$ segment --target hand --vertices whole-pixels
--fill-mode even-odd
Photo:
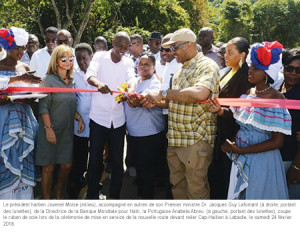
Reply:
[[[135,94],[133,93],[129,93],[125,96],[127,97],[127,102],[130,107],[135,108],[139,106],[140,106],[140,98],[137,98],[139,97]]]
[[[107,87],[109,86],[103,83],[98,83],[97,85],[98,91],[102,93],[103,94],[111,93],[110,94],[112,95],[113,94],[109,87]]]
[[[82,117],[79,116],[78,121],[78,128],[77,132],[79,133],[83,132],[85,127]]]
[[[147,101],[145,97],[144,97],[140,99],[140,103],[144,108],[149,109],[150,109],[156,106],[156,105],[151,103],[148,101]]]
[[[287,182],[288,186],[292,184],[299,183],[300,183],[300,171],[296,169],[292,166],[288,169],[286,176],[287,178]]]
[[[152,104],[155,104],[160,102],[161,100],[162,102],[163,97],[161,93],[161,91],[157,90],[152,90],[150,93],[145,96],[146,100]]]
[[[217,100],[209,99],[208,99],[206,103],[210,112],[215,113],[219,112],[221,110],[221,106],[218,102]]]
[[[23,81],[24,82],[33,84],[37,84],[41,83],[42,79],[39,77],[33,75],[31,74],[35,72],[33,71],[25,73],[24,74],[11,77],[10,82],[10,83]]]
[[[238,147],[235,142],[232,142],[228,139],[226,139],[226,141],[221,147],[222,151],[226,153],[234,153],[241,154],[241,148]]]
[[[50,143],[55,145],[56,143],[56,136],[54,131],[53,128],[46,128],[46,138],[49,143],[50,141]]]

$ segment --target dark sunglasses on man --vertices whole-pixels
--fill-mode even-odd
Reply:
[[[287,72],[291,72],[290,73],[294,71],[295,69],[296,74],[300,74],[300,67],[296,67],[287,65],[288,66],[284,66],[284,70]]]
[[[68,44],[66,45],[70,44],[70,40],[68,39],[64,40],[56,40],[57,44],[59,45],[64,44]]]
[[[171,52],[171,49],[169,48],[162,48],[161,46],[160,51],[160,52],[164,52],[163,51],[167,52]]]
[[[178,49],[177,48],[186,44],[190,42],[187,41],[186,42],[180,43],[171,47],[170,48],[171,51],[174,52]]]

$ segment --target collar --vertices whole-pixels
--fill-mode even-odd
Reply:
[[[208,50],[208,53],[214,53],[218,51],[218,48],[213,45],[212,46],[210,50]]]
[[[202,59],[204,56],[202,52],[198,52],[196,56],[195,56],[191,59],[183,63],[183,68],[185,68],[189,67],[200,59]]]

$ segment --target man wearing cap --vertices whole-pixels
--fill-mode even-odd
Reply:
[[[155,56],[156,62],[157,63],[160,58],[160,54],[159,51],[161,46],[161,42],[162,38],[161,37],[161,33],[157,32],[152,32],[149,38],[148,44],[151,52]]]
[[[161,104],[163,100],[169,101],[168,134],[169,145],[167,155],[170,172],[170,181],[173,186],[172,191],[174,199],[209,199],[209,185],[207,175],[207,171],[212,159],[213,148],[216,129],[216,116],[209,112],[205,104],[198,103],[209,98],[215,99],[218,95],[219,85],[219,68],[215,62],[197,51],[196,40],[196,35],[190,29],[184,28],[176,31],[172,36],[169,41],[162,45],[163,48],[170,48],[178,62],[182,63],[182,67],[175,73],[172,85],[172,89],[156,91],[152,92],[146,96],[147,101],[154,104]]]

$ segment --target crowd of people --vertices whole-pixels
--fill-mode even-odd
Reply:
[[[146,46],[140,34],[129,35],[124,31],[116,33],[109,50],[107,40],[101,36],[95,38],[94,44],[80,43],[73,48],[72,35],[68,30],[49,27],[44,32],[45,47],[40,49],[40,43],[37,37],[20,28],[12,27],[8,29],[0,29],[0,111],[0,199],[33,199],[36,182],[41,181],[43,199],[78,199],[80,191],[87,185],[86,199],[101,199],[101,182],[106,171],[110,174],[109,193],[105,193],[108,199],[120,199],[125,170],[135,179],[137,186],[136,199],[154,199],[157,183],[166,187],[165,199],[300,199],[300,110],[247,106],[221,106],[217,98],[243,98],[252,101],[256,99],[300,99],[300,48],[286,50],[278,41],[251,44],[244,37],[236,37],[225,43],[213,44],[213,29],[204,26],[197,36],[191,29],[183,28],[163,36],[158,32],[151,32]],[[12,100],[12,94],[6,92],[15,87],[29,87],[37,85],[41,88],[71,88],[100,91],[96,92],[49,92],[43,95],[22,93],[18,100]],[[116,96],[121,87],[126,93]],[[124,158],[125,140],[127,144],[125,163]]]

